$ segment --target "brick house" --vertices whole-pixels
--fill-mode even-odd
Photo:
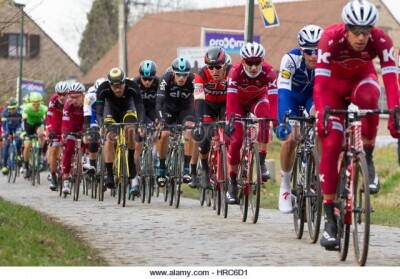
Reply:
[[[24,35],[23,54],[24,58],[23,63],[23,76],[30,79],[41,80],[46,84],[48,93],[52,91],[53,86],[58,80],[73,78],[81,78],[81,73],[79,67],[58,44],[53,41],[35,22],[35,21],[24,12]],[[19,42],[21,14],[20,9],[14,6],[11,1],[0,1],[0,99],[1,104],[10,96],[12,96],[16,93],[17,79],[19,72],[19,61],[20,49]]]

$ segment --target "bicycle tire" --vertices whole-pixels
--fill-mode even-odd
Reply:
[[[81,173],[82,167],[81,161],[82,157],[82,151],[80,145],[77,150],[78,151],[75,151],[74,165],[75,165],[74,169],[73,182],[73,199],[74,201],[78,201],[79,199],[80,185],[82,177],[82,171]],[[80,141],[79,141],[74,144],[80,144]]]
[[[250,192],[249,190],[249,202],[250,212],[252,216],[252,220],[253,224],[256,224],[258,220],[259,214],[261,195],[261,188],[262,182],[260,162],[258,146],[255,142],[252,145],[250,165],[249,169],[249,173],[248,177],[251,179],[250,184],[252,187]],[[256,181],[252,180],[256,179]]]
[[[222,167],[221,177],[220,179],[221,183],[220,187],[221,191],[221,202],[222,216],[227,219],[228,213],[228,204],[226,200],[226,196],[228,185],[228,181],[227,160],[227,156],[226,145],[222,144],[220,147],[221,162],[220,166]]]
[[[9,149],[8,166],[8,183],[15,183],[16,173],[17,170],[15,169],[16,167],[16,151],[14,146],[12,142],[9,145]]]
[[[200,206],[204,206],[204,205],[206,198],[206,189],[203,187],[201,187],[200,190],[200,195],[199,199],[200,203]]]
[[[35,165],[36,161],[35,156],[36,155],[34,150],[36,149],[33,147],[31,147],[29,162],[30,175],[29,180],[31,181],[31,185],[34,186],[35,186],[36,167]]]
[[[241,188],[239,192],[240,202],[240,208],[242,215],[242,222],[246,222],[247,220],[249,204],[249,199],[248,195],[244,194],[244,192]]]
[[[291,177],[291,182],[290,180],[291,187],[293,210],[293,222],[295,233],[297,239],[301,239],[303,235],[304,229],[305,216],[304,207],[304,186],[299,185],[299,179],[305,181],[302,171],[302,161],[301,154],[298,153],[296,148],[296,156]]]
[[[353,244],[355,256],[358,265],[363,266],[366,264],[368,254],[370,230],[370,215],[371,211],[370,198],[369,185],[370,183],[368,170],[366,162],[365,155],[362,153],[358,155],[358,160],[357,160],[353,184],[353,223]],[[359,185],[360,179],[360,177],[363,184]]]
[[[129,167],[128,154],[127,150],[123,150],[122,155],[122,178],[120,183],[122,186],[122,206],[125,207],[126,205],[127,193],[129,185]]]
[[[36,174],[35,178],[38,186],[39,184],[40,186],[41,181],[40,176],[41,168],[40,170],[41,166],[41,153],[39,148],[37,146],[36,151],[37,149],[36,158],[36,171],[35,175]]]
[[[306,170],[306,208],[307,224],[309,235],[309,239],[310,243],[316,243],[319,237],[320,228],[322,213],[322,196],[319,178],[319,172],[318,165],[319,167],[319,162],[316,151],[314,151],[308,155]]]
[[[178,147],[176,160],[175,161],[176,165],[175,170],[175,179],[176,177],[175,186],[175,191],[174,204],[175,208],[179,208],[182,186],[183,178],[182,176],[184,168],[184,148],[182,143]]]
[[[350,236],[350,224],[345,224],[345,218],[344,213],[346,202],[346,197],[345,193],[341,193],[346,187],[347,182],[347,178],[346,174],[347,168],[346,157],[343,151],[340,156],[339,166],[339,177],[336,198],[337,196],[336,208],[338,208],[339,216],[336,216],[337,226],[338,231],[337,236],[339,240],[339,258],[341,261],[345,261],[347,257],[348,253],[349,244]]]
[[[97,189],[98,195],[98,201],[104,201],[104,182],[105,164],[103,155],[101,151],[100,150],[98,154],[99,162],[97,165],[99,169],[99,171],[97,175],[97,180],[96,178],[98,185],[97,184],[98,191]]]

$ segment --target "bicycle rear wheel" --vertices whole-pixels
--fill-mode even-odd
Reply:
[[[309,237],[311,243],[316,243],[318,239],[320,230],[321,217],[322,209],[322,196],[319,179],[318,170],[318,160],[316,152],[312,152],[310,155],[309,153],[307,158],[306,177],[306,210],[307,222]]]
[[[261,192],[261,187],[262,183],[260,163],[259,152],[257,144],[253,144],[252,147],[250,161],[248,177],[249,185],[251,185],[250,191],[249,191],[248,195],[251,217],[252,215],[252,222],[255,224],[258,220],[260,204]]]
[[[355,255],[357,262],[360,266],[364,266],[367,260],[369,243],[370,225],[370,215],[371,211],[369,187],[370,182],[369,179],[368,170],[364,154],[360,154],[355,167],[353,186],[353,225],[353,243]]]
[[[305,174],[303,171],[304,167],[302,166],[303,164],[301,156],[297,153],[296,149],[296,156],[291,177],[291,192],[293,196],[292,198],[293,208],[293,221],[296,237],[297,239],[301,239],[303,235],[305,218],[304,205],[305,199],[303,190],[304,188]]]

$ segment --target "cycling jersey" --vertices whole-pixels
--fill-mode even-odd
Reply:
[[[305,61],[300,48],[294,48],[283,56],[281,63],[277,84],[278,88],[278,108],[279,122],[281,123],[283,120],[286,112],[290,111],[290,115],[299,115],[299,107],[302,106],[309,112],[313,102],[312,96],[314,81],[314,70],[306,67]]]
[[[124,91],[122,97],[117,97],[112,90],[109,82],[105,82],[100,85],[97,90],[96,112],[97,116],[97,120],[99,124],[103,124],[103,118],[107,116],[112,116],[116,122],[122,122],[124,114],[129,111],[137,114],[137,117],[140,122],[142,122],[144,118],[144,110],[143,103],[142,99],[140,95],[140,90],[137,84],[131,80],[125,79],[125,85]]]
[[[317,66],[315,72],[314,100],[318,115],[317,130],[321,137],[322,147],[322,152],[320,164],[320,177],[323,194],[335,194],[338,178],[337,163],[343,139],[343,115],[337,115],[331,116],[332,127],[328,134],[324,134],[325,127],[321,126],[324,109],[328,106],[333,109],[344,109],[347,103],[351,102],[363,109],[373,109],[378,108],[380,89],[376,72],[372,60],[378,56],[380,60],[382,75],[386,91],[389,110],[399,104],[399,92],[397,80],[397,70],[394,59],[393,46],[391,38],[377,27],[373,27],[365,50],[358,52],[353,50],[346,39],[346,28],[344,23],[331,25],[324,30],[319,45]],[[362,137],[373,142],[377,134],[379,115],[370,115],[362,119]],[[397,133],[390,127],[392,135]],[[392,123],[390,118],[388,124]]]
[[[40,104],[40,105],[38,110],[34,110],[31,103],[30,103],[23,106],[23,118],[25,119],[26,123],[32,126],[38,125],[43,123],[44,120],[47,112],[47,106]]]
[[[60,123],[62,122],[63,111],[64,103],[61,103],[59,97],[55,93],[50,99],[48,107],[48,109],[46,117],[46,127],[47,135],[53,134],[59,137],[61,134],[61,127]]]
[[[10,113],[8,108],[7,108],[3,111],[1,121],[2,119],[2,128],[3,136],[5,137],[9,135],[10,134],[14,134],[22,128],[22,111],[19,107],[13,114]]]
[[[185,121],[193,121],[194,119],[193,113],[194,109],[194,105],[193,94],[194,87],[193,85],[194,75],[190,73],[184,85],[182,86],[177,85],[175,81],[173,72],[166,72],[162,78],[160,82],[159,88],[157,92],[156,105],[156,111],[160,114],[161,113],[166,120],[167,120],[168,125],[179,120],[181,124]],[[169,114],[170,116],[166,116]]]
[[[156,117],[156,98],[157,92],[159,85],[159,79],[158,77],[154,77],[154,79],[150,87],[148,88],[143,85],[141,81],[141,77],[139,76],[135,78],[134,77],[134,82],[139,86],[140,90],[141,98],[142,96],[145,111],[146,117],[152,121],[154,121]]]
[[[261,73],[257,77],[253,78],[248,77],[243,68],[242,62],[233,66],[229,73],[228,78],[227,100],[226,115],[229,120],[232,116],[244,117],[251,112],[257,117],[265,118],[269,117],[276,118],[276,103],[277,92],[276,85],[276,73],[272,66],[263,61]],[[241,122],[234,121],[235,130],[231,137],[228,152],[228,160],[231,165],[237,165],[240,160],[240,150],[242,146],[243,136],[243,127]],[[258,133],[258,141],[264,143],[268,143],[269,139],[269,123],[265,121],[260,122]],[[266,150],[260,150],[260,152],[266,152]]]
[[[96,98],[97,100],[96,92],[88,92],[84,97],[84,103],[83,107],[84,113],[84,120],[85,126],[86,128],[91,127],[98,126],[97,122],[96,107]]]

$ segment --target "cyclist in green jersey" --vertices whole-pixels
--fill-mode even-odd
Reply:
[[[29,100],[31,102],[23,106],[23,113],[22,118],[24,121],[24,128],[27,136],[24,142],[24,149],[23,153],[24,163],[24,178],[28,178],[30,174],[29,167],[29,159],[31,147],[31,142],[28,136],[37,135],[40,146],[40,154],[44,145],[44,129],[43,124],[47,111],[47,106],[42,104],[43,98],[41,94],[36,92],[31,92]]]

